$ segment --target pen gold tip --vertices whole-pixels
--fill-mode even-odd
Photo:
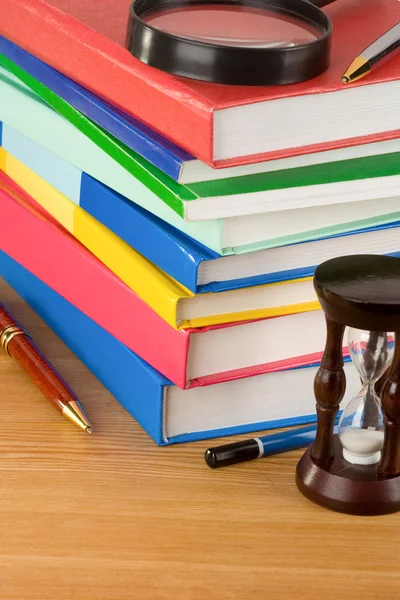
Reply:
[[[73,422],[79,427],[85,431],[91,433],[92,428],[90,423],[82,407],[79,402],[74,400],[69,402],[64,406],[63,411],[63,415],[67,418]]]
[[[363,56],[359,56],[354,60],[350,66],[345,72],[342,77],[342,83],[350,83],[359,79],[365,76],[371,69],[368,59],[367,61]]]

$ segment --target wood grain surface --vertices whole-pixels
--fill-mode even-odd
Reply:
[[[93,424],[94,434],[86,435],[61,417],[49,402],[45,400],[11,358],[0,354],[1,433],[0,438],[0,600],[249,600],[256,597],[268,600],[339,600],[400,599],[400,515],[366,518],[337,514],[313,505],[298,493],[293,477],[301,451],[214,471],[205,466],[202,455],[209,442],[158,448],[94,377],[19,298],[4,283],[0,284],[0,300],[29,330],[38,345],[79,396]]]

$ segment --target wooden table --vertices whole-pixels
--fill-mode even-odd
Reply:
[[[1,409],[0,460],[1,475],[0,500],[0,600],[250,600],[256,597],[268,600],[335,600],[400,599],[400,514],[376,518],[358,518],[337,514],[313,505],[299,494],[294,483],[295,466],[301,452],[297,452],[214,471],[205,466],[203,454],[208,442],[158,448],[103,387],[16,295],[1,283],[1,301],[28,327],[39,345],[79,395],[95,428],[92,437],[72,427],[45,401],[16,364],[4,355],[0,355]]]

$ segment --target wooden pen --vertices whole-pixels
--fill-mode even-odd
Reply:
[[[6,353],[17,361],[29,376],[34,383],[47,399],[51,401],[60,412],[79,427],[90,434],[92,430],[91,425],[79,401],[71,390],[33,343],[27,331],[17,323],[0,303],[0,346]]]

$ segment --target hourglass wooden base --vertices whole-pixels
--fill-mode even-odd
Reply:
[[[383,480],[378,473],[378,464],[365,466],[349,464],[342,456],[342,446],[337,436],[333,436],[335,455],[327,470],[314,463],[310,447],[297,465],[296,482],[299,489],[307,498],[316,503],[333,510],[350,514],[363,515],[381,515],[400,511],[400,476]]]
[[[314,392],[317,403],[318,426],[315,441],[298,463],[296,479],[299,490],[312,501],[337,511],[362,515],[377,515],[400,511],[400,259],[388,256],[358,255],[337,258],[321,264],[315,271],[314,286],[326,318],[327,334],[324,354],[314,382]],[[333,435],[335,421],[346,387],[342,351],[345,326],[376,333],[370,336],[371,340],[381,332],[395,332],[395,346],[393,359],[380,393],[384,425],[384,439],[380,463],[371,465],[353,465],[343,458],[342,445],[338,437]]]

